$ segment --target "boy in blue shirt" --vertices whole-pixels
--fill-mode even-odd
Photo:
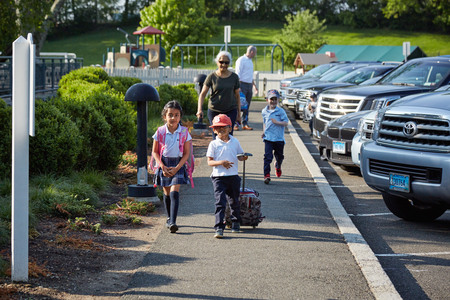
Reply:
[[[267,92],[267,99],[268,105],[262,110],[263,124],[263,132],[262,137],[265,144],[264,165],[264,183],[269,185],[270,179],[270,165],[272,161],[275,155],[275,162],[276,176],[280,177],[282,173],[281,167],[284,157],[284,147],[285,143],[284,132],[289,120],[285,111],[277,105],[280,98],[279,91],[272,89]]]

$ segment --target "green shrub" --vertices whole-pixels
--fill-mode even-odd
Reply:
[[[108,214],[104,214],[102,215],[101,216],[101,222],[106,225],[114,225],[118,220],[118,216],[116,215]]]
[[[0,277],[4,277],[9,275],[5,274],[7,273],[7,269],[9,268],[10,264],[8,261],[0,257]]]
[[[194,84],[179,84],[176,88],[181,90],[183,92],[180,99],[183,110],[185,115],[195,115],[197,111],[198,103],[198,95]]]
[[[11,197],[9,196],[0,196],[0,245],[4,245],[8,243],[10,241],[11,223]]]
[[[132,77],[124,77],[117,76],[113,77],[110,77],[109,82],[110,86],[115,90],[125,95],[128,89],[133,85],[137,83],[142,83],[142,80],[138,78]]]
[[[93,210],[99,203],[99,194],[103,191],[106,186],[107,178],[99,172],[96,176],[89,172],[82,172],[80,173],[74,173],[66,177],[51,175],[42,175],[34,176],[30,182],[30,210],[37,215],[49,215],[67,217],[80,217],[85,216],[88,212]]]
[[[49,173],[59,173],[61,174],[70,172],[75,165],[78,156],[81,150],[82,141],[80,138],[80,133],[77,126],[67,115],[62,113],[57,107],[51,103],[38,100],[35,106],[35,120],[36,132],[35,137],[30,138],[30,174]]]
[[[11,187],[11,182],[10,178],[3,178],[5,179],[0,179],[0,196],[7,196],[11,194],[11,190],[12,186]]]
[[[103,191],[109,186],[109,182],[108,178],[105,174],[101,172],[84,170],[84,171],[72,173],[69,178],[72,181],[77,181],[82,182],[89,185],[95,192],[99,193]]]
[[[196,114],[197,110],[198,97],[195,88],[194,84],[181,84],[177,86],[172,86],[168,84],[161,84],[157,89],[159,93],[160,99],[159,104],[149,107],[149,115],[158,116],[161,112],[163,108],[166,103],[172,100],[177,100],[182,107],[185,115],[189,115]],[[155,107],[158,106],[158,108]]]
[[[78,155],[76,165],[76,170],[89,169],[102,169],[102,163],[99,158],[108,152],[107,146],[110,141],[111,137],[110,133],[111,127],[106,120],[103,114],[99,111],[90,103],[85,101],[73,100],[72,101],[68,98],[55,98],[54,103],[60,110],[64,110],[73,120],[79,129],[82,149]]]
[[[0,161],[0,178],[8,178],[11,173],[11,161],[12,153],[11,155],[12,147],[11,143],[12,141],[12,111],[11,107],[6,104],[1,98],[0,101]]]
[[[136,113],[133,108],[133,104],[124,101],[124,95],[111,89],[107,81],[99,81],[105,76],[86,76],[90,81],[83,81],[77,78],[84,78],[82,75],[90,71],[94,71],[98,73],[96,68],[84,69],[84,72],[79,77],[75,77],[71,85],[65,84],[58,92],[60,96],[58,101],[60,107],[68,106],[69,114],[76,118],[76,122],[81,129],[81,133],[84,137],[84,149],[88,152],[80,157],[80,166],[86,166],[100,170],[110,170],[115,168],[120,162],[121,156],[125,151],[133,149],[136,144]],[[130,80],[129,84],[135,81]],[[93,108],[97,113],[92,112]]]
[[[100,67],[86,67],[74,70],[67,74],[62,77],[58,84],[59,89],[64,89],[73,85],[73,82],[79,80],[84,81],[90,83],[99,84],[104,82],[108,82],[109,78],[108,74]]]

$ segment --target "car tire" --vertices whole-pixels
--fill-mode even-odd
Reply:
[[[340,164],[339,167],[343,170],[349,173],[354,173],[352,174],[357,175],[361,176],[361,171],[359,167],[355,165],[344,165]]]
[[[398,217],[408,221],[422,222],[425,221],[432,221],[436,219],[446,212],[446,208],[441,206],[424,206],[414,205],[414,203],[408,199],[401,197],[385,193],[383,193],[383,199],[386,205],[391,212]]]

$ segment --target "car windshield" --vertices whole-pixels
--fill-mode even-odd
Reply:
[[[332,64],[325,64],[314,68],[309,71],[304,75],[301,77],[306,78],[313,78],[318,77],[327,71],[335,65]]]
[[[328,81],[333,82],[342,77],[354,71],[358,66],[348,66],[346,67],[342,67],[334,71],[323,76],[318,80],[322,81]]]
[[[443,61],[438,62],[436,61],[418,61],[405,64],[393,71],[376,84],[393,85],[420,86],[432,86],[439,85],[450,74],[450,63]]]
[[[343,82],[350,83],[359,84],[365,81],[374,77],[377,77],[393,69],[394,67],[393,65],[391,68],[369,67],[358,69],[336,80],[336,82]]]

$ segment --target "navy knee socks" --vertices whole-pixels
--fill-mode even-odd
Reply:
[[[165,206],[166,212],[168,217],[170,218],[170,214],[171,200],[169,195],[167,195],[163,194],[163,202]]]
[[[170,192],[170,204],[169,206],[170,214],[169,216],[171,225],[172,224],[176,224],[176,220],[178,211],[179,203],[179,192],[173,191],[174,192]]]

